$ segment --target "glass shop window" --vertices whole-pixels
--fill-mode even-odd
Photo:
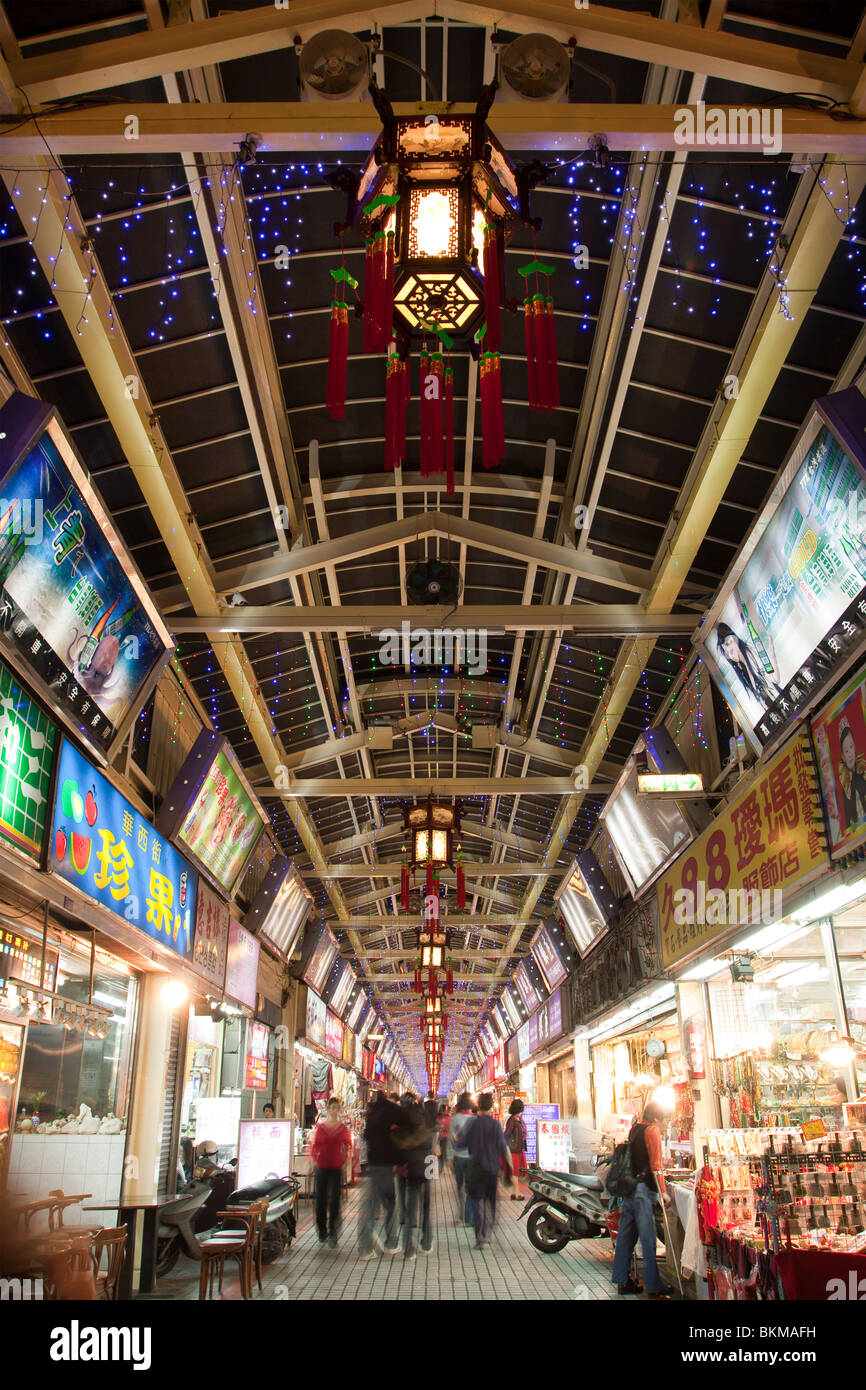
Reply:
[[[126,1128],[138,982],[127,966],[97,947],[91,1000],[90,991],[90,942],[83,942],[71,949],[61,946],[56,971],[55,1000],[42,1003],[20,983],[17,987],[21,1001],[28,1006],[30,1021],[24,1053],[16,1129],[45,1131],[49,1128],[59,1129],[78,1120],[84,1127],[76,1132],[118,1132]],[[93,1127],[97,1119],[104,1128]]]

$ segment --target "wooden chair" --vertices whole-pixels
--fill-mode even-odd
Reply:
[[[257,1223],[253,1238],[251,1253],[250,1292],[252,1284],[252,1274],[254,1270],[259,1290],[263,1291],[262,1277],[263,1259],[263,1239],[267,1223],[267,1214],[270,1198],[262,1198],[252,1203],[233,1205],[226,1209],[231,1213],[242,1213],[257,1214]]]
[[[199,1242],[202,1256],[199,1295],[200,1299],[213,1296],[213,1282],[215,1272],[219,1274],[218,1293],[222,1293],[224,1267],[226,1258],[234,1259],[238,1266],[242,1297],[246,1299],[251,1296],[253,1246],[257,1232],[261,1203],[256,1201],[248,1206],[220,1212],[217,1219],[242,1224],[243,1230],[230,1230]]]
[[[45,1273],[44,1297],[51,1300],[74,1301],[92,1301],[99,1298],[91,1253],[89,1236],[83,1235],[72,1235],[63,1240],[54,1235],[44,1243],[42,1260]]]
[[[100,1222],[90,1223],[78,1223],[71,1225],[64,1225],[64,1213],[66,1209],[91,1197],[90,1193],[71,1195],[66,1195],[59,1189],[50,1194],[53,1200],[49,1216],[49,1230],[85,1236],[97,1234],[102,1228]]]
[[[92,1238],[90,1251],[98,1295],[102,1300],[112,1300],[117,1299],[120,1275],[123,1268],[128,1231],[126,1225],[118,1227],[102,1229]],[[100,1268],[104,1251],[107,1256],[107,1270],[103,1273]]]

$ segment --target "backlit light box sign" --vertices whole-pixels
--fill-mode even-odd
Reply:
[[[549,923],[542,923],[535,933],[530,943],[530,951],[549,993],[567,977],[570,964],[570,954],[563,934],[554,920]]]
[[[36,703],[18,685],[5,665],[0,662],[0,838],[34,859],[39,859],[45,835],[52,765],[57,731],[54,725]]]
[[[638,773],[637,790],[639,796],[656,796],[669,797],[700,796],[704,795],[703,779],[701,773],[688,772],[684,773]]]
[[[251,1022],[248,1025],[248,1038],[245,1069],[245,1089],[267,1090],[268,1071],[269,1029],[263,1024]]]
[[[298,943],[313,906],[313,898],[298,872],[289,859],[278,855],[272,861],[246,918],[247,925],[285,962],[289,959]]]
[[[110,759],[152,691],[173,649],[173,642],[139,572],[113,526],[81,460],[52,406],[15,392],[0,410],[0,646],[38,694],[104,763]]]
[[[866,676],[861,670],[820,712],[811,722],[823,797],[826,810],[831,856],[837,858],[848,854],[866,839]]]
[[[631,892],[635,898],[656,878],[693,838],[693,829],[675,800],[642,798],[637,795],[637,768],[632,760],[627,766],[600,814]]]
[[[501,1001],[512,1032],[521,1026],[524,1016],[519,1007],[511,987],[507,986],[503,990]]]
[[[323,997],[328,1006],[339,1018],[343,1018],[355,984],[355,977],[350,965],[338,956],[333,965],[323,992]]]
[[[616,910],[616,901],[605,876],[593,854],[588,850],[577,856],[555,891],[554,903],[561,914],[582,959],[606,932]]]
[[[239,1122],[237,1183],[239,1190],[274,1176],[281,1178],[290,1176],[293,1150],[292,1133],[292,1120],[244,1120]]]
[[[818,693],[844,669],[866,629],[866,404],[855,387],[817,400],[796,439],[766,503],[753,524],[714,603],[701,624],[699,648],[737,720],[758,752],[786,734],[792,720],[814,705]]]
[[[248,784],[226,739],[204,729],[197,738],[161,807],[156,823],[162,833],[175,840],[214,885],[231,897],[267,821],[267,816]]]
[[[260,949],[259,941],[232,919],[230,923],[224,992],[238,1002],[255,1010]]]
[[[527,961],[523,959],[517,967],[514,973],[514,983],[528,1012],[532,1012],[542,1000],[542,991],[533,977],[533,973]]]
[[[309,944],[305,939],[302,978],[309,987],[318,994],[322,993],[338,952],[337,943],[327,928],[322,927],[318,931],[312,930],[307,934],[310,938]]]

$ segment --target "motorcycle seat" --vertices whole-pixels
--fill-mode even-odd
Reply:
[[[232,1204],[245,1203],[265,1197],[272,1197],[278,1192],[282,1192],[294,1181],[290,1178],[269,1178],[248,1186],[232,1194],[228,1201]]]
[[[599,1178],[592,1175],[557,1173],[552,1176],[566,1184],[570,1184],[579,1187],[592,1191],[603,1191],[603,1183]]]

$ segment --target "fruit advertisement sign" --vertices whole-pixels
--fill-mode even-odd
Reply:
[[[188,863],[76,748],[65,739],[61,744],[47,868],[184,960],[192,957],[198,876]]]
[[[0,413],[0,641],[17,667],[22,668],[39,693],[104,763],[121,740],[152,689],[174,646],[144,583],[114,529],[70,441],[51,407],[15,392]]]
[[[45,832],[51,771],[56,735],[55,727],[37,705],[22,691],[6,668],[0,663],[0,837],[35,859],[40,855]]]

